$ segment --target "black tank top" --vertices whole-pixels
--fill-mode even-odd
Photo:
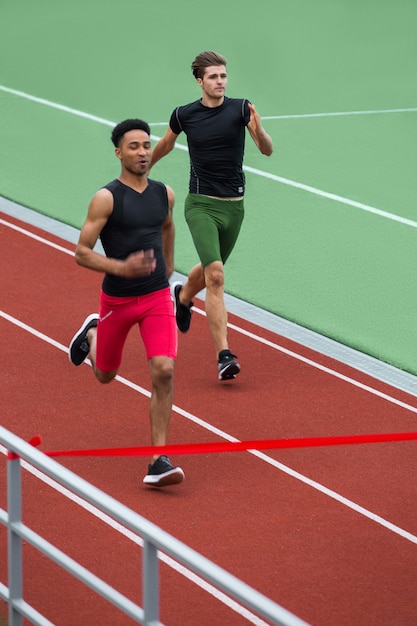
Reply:
[[[148,179],[148,187],[140,193],[116,179],[105,186],[112,194],[114,200],[113,211],[101,232],[100,237],[106,256],[118,259],[125,259],[132,253],[137,251],[153,249],[156,260],[156,269],[150,276],[127,279],[109,274],[105,274],[102,286],[103,291],[110,296],[140,296],[159,290],[168,286],[168,282],[162,244],[162,226],[168,214],[168,197],[165,185],[159,182]]]

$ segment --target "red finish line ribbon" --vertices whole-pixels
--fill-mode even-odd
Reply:
[[[404,433],[376,434],[342,436],[299,438],[238,441],[230,442],[226,441],[207,443],[177,444],[162,446],[150,446],[115,448],[99,449],[70,450],[48,451],[43,453],[51,457],[66,456],[131,456],[176,455],[201,454],[244,451],[251,450],[287,449],[292,448],[328,446],[392,442],[417,440],[417,432]],[[31,439],[32,446],[41,442],[41,437]]]
[[[33,446],[35,447],[39,446],[42,442],[41,436],[37,435],[30,439],[28,443]],[[19,455],[16,454],[12,452],[8,451],[7,456],[8,459],[11,460],[19,458]]]

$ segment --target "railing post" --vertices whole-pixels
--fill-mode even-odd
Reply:
[[[9,609],[8,614],[10,626],[23,626],[23,617],[19,611],[14,606],[15,601],[22,600],[23,596],[23,576],[22,553],[22,540],[20,536],[13,531],[12,525],[15,523],[21,523],[22,519],[21,490],[21,463],[18,457],[8,458],[7,469],[7,487],[8,517],[8,575],[9,597]]]
[[[159,567],[157,550],[155,546],[145,538],[143,544],[143,596],[144,626],[156,626],[160,624],[159,619]]]

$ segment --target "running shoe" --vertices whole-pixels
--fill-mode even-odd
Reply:
[[[191,316],[192,314],[191,309],[194,303],[191,301],[189,305],[185,305],[180,302],[180,293],[182,286],[181,282],[174,282],[171,286],[171,294],[174,304],[174,310],[176,318],[176,323],[179,330],[183,333],[187,332],[189,329],[191,321]]]
[[[72,339],[69,348],[69,352],[68,354],[70,362],[77,366],[83,363],[87,357],[90,349],[87,336],[89,329],[97,327],[99,316],[98,314],[90,314],[84,321],[80,329],[76,333]]]
[[[238,362],[234,360],[238,357],[230,352],[230,350],[223,350],[219,353],[218,364],[218,376],[219,380],[227,380],[234,379],[240,370],[240,366]]]
[[[168,457],[162,454],[153,464],[149,464],[147,475],[143,478],[143,483],[155,487],[160,487],[177,484],[181,483],[184,479],[184,471],[179,467],[173,467]]]

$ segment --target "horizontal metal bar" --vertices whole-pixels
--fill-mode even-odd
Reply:
[[[36,468],[88,502],[148,542],[209,582],[258,615],[279,626],[307,626],[305,622],[194,550],[140,515],[58,463],[0,425],[0,442],[10,451],[20,456]]]
[[[12,601],[12,606],[18,611],[20,615],[28,619],[32,624],[36,624],[36,626],[55,626],[53,622],[50,621],[30,605],[22,599],[17,599],[19,600]]]
[[[132,618],[143,624],[144,616],[144,611],[125,596],[70,557],[21,522],[17,522],[10,525],[13,531],[30,544],[85,584]]]

